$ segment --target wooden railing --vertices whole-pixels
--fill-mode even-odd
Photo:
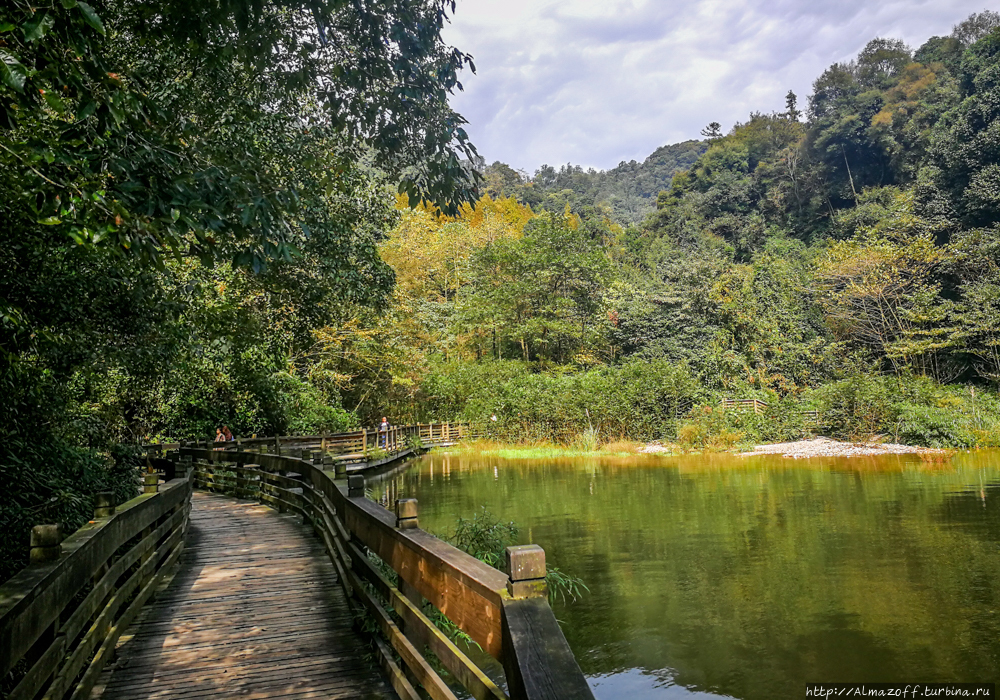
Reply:
[[[447,422],[390,427],[384,432],[377,429],[365,429],[344,433],[321,435],[306,435],[240,438],[227,442],[215,442],[209,439],[159,445],[153,444],[144,446],[150,454],[161,454],[184,446],[220,450],[263,450],[270,454],[298,456],[318,452],[328,459],[327,464],[343,463],[348,465],[386,461],[386,457],[392,458],[416,449],[451,444],[478,436],[472,426],[465,422]]]
[[[800,410],[799,413],[802,417],[804,423],[815,425],[819,423],[820,413],[817,409],[808,409],[806,410]]]
[[[760,399],[722,399],[721,404],[724,408],[740,410],[751,410],[756,414],[760,414],[766,411],[768,404]]]
[[[762,400],[756,399],[723,399],[721,403],[724,408],[738,410],[751,410],[756,414],[762,414],[766,412],[768,408],[768,404]],[[803,422],[807,425],[814,425],[818,423],[820,415],[819,411],[814,409],[804,409],[796,411],[803,418]]]
[[[188,473],[159,485],[159,474],[146,473],[143,494],[115,508],[112,494],[99,494],[94,519],[62,541],[59,525],[38,525],[31,532],[31,564],[0,587],[0,678],[10,690],[8,700],[41,698],[56,700],[67,696],[75,700],[88,698],[121,633],[127,628],[181,552],[188,521],[192,481]]]
[[[180,450],[181,458],[194,458],[194,486],[257,499],[282,511],[296,512],[316,531],[330,557],[347,594],[357,607],[367,610],[381,633],[373,639],[386,675],[402,700],[420,699],[417,685],[434,700],[454,700],[455,695],[422,653],[428,648],[474,698],[498,700],[508,697],[429,617],[435,607],[502,664],[512,700],[586,699],[594,698],[547,601],[544,551],[535,545],[507,549],[508,574],[493,568],[419,528],[416,500],[398,499],[393,513],[365,497],[365,478],[360,473],[341,480],[311,460],[244,450],[232,451],[185,447]]]

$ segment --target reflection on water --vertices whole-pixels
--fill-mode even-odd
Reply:
[[[591,592],[576,604],[556,604],[556,614],[599,699],[700,698],[719,696],[753,699],[804,697],[804,684],[819,681],[996,681],[1000,676],[1000,453],[958,454],[949,464],[926,464],[908,456],[794,461],[768,457],[745,459],[726,456],[632,459],[582,459],[536,462],[431,454],[375,489],[388,499],[406,496],[419,498],[421,527],[447,534],[458,515],[469,516],[481,506],[522,526],[522,540],[544,546],[550,565],[584,578]]]

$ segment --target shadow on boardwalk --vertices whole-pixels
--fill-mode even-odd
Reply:
[[[108,700],[231,698],[342,698],[387,699],[396,697],[382,677],[363,640],[351,629],[352,619],[341,587],[337,584],[335,571],[319,544],[292,516],[279,514],[265,506],[197,491],[193,498],[190,529],[177,574],[118,646],[118,661],[110,666],[92,697]]]

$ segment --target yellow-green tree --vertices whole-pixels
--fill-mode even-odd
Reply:
[[[891,188],[874,188],[862,194],[857,208],[840,220],[844,226],[855,229],[851,238],[833,243],[816,264],[816,292],[831,327],[838,337],[888,360],[897,372],[906,368],[944,380],[953,379],[951,365],[945,358],[958,342],[950,323],[953,304],[941,296],[942,285],[937,274],[948,252],[935,242],[936,225],[914,213],[914,196],[912,192]]]

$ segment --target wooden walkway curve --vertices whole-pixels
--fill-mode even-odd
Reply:
[[[280,514],[264,505],[197,491],[193,495],[190,529],[176,576],[145,610],[134,634],[119,641],[117,662],[109,665],[92,697],[113,700],[240,698],[246,700],[269,698],[344,698],[374,700],[397,698],[380,672],[366,642],[353,631],[351,614],[334,569],[318,540],[293,516]]]

